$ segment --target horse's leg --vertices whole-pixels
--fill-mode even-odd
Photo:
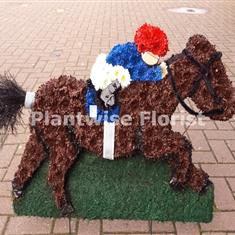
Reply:
[[[13,192],[15,198],[19,198],[22,195],[23,189],[26,183],[27,183],[34,173],[38,168],[43,160],[47,157],[47,151],[43,145],[37,135],[35,129],[33,129],[25,148],[20,164],[12,182]]]
[[[172,177],[170,181],[170,185],[175,188],[182,188],[187,185],[191,187],[195,191],[200,192],[206,188],[209,182],[207,174],[203,171],[197,168],[193,165],[191,156],[192,154],[192,146],[190,142],[183,136],[180,133],[169,130],[164,130],[164,131],[160,128],[161,132],[154,130],[152,126],[150,130],[147,126],[143,134],[144,150],[144,154],[146,158],[151,159],[157,159],[166,160],[169,164],[172,170]]]
[[[202,170],[195,167],[195,166],[192,162],[189,167],[189,169],[187,175],[187,183],[186,181],[187,186],[188,186],[195,191],[198,192],[202,193],[206,191],[207,187],[212,184],[207,173],[206,173]]]
[[[73,208],[71,204],[66,196],[65,187],[65,178],[66,174],[74,162],[79,151],[78,146],[76,146],[74,136],[71,138],[69,138],[68,133],[65,128],[59,130],[55,141],[52,142],[50,160],[48,175],[48,182],[52,187],[54,195],[57,208],[61,209],[61,214],[64,216],[69,215],[73,212]]]

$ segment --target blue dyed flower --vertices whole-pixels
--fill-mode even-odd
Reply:
[[[114,106],[106,110],[100,109],[102,108],[97,107],[97,112],[96,121],[102,123],[105,121],[109,122],[113,122],[118,119],[120,111],[120,107],[118,105],[114,105]],[[96,105],[96,91],[94,88],[88,87],[86,93],[86,101],[85,105],[86,111],[89,115],[90,117],[90,105]]]
[[[114,47],[107,56],[106,61],[114,66],[117,65],[123,66],[124,68],[129,70],[131,76],[131,80],[134,81],[157,81],[162,80],[162,71],[160,66],[158,65],[150,66],[148,65],[142,60],[141,55],[138,51],[136,46],[135,43],[127,42],[129,43],[123,44],[119,44],[115,46]]]

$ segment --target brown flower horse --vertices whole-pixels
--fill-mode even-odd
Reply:
[[[115,96],[120,108],[120,116],[127,114],[132,116],[132,126],[124,126],[119,122],[115,128],[115,159],[122,157],[132,156],[139,150],[147,159],[156,160],[164,160],[168,162],[172,170],[172,177],[169,181],[173,188],[181,188],[188,187],[197,192],[203,192],[209,183],[208,175],[202,170],[196,168],[192,162],[192,147],[190,141],[178,132],[174,132],[170,124],[162,126],[157,123],[153,124],[150,120],[146,120],[143,126],[140,122],[140,111],[156,111],[157,115],[165,114],[170,118],[180,102],[188,112],[197,115],[197,113],[188,107],[183,100],[189,96],[200,110],[212,119],[224,121],[232,118],[235,110],[234,91],[231,82],[228,78],[223,64],[220,58],[221,54],[216,52],[215,47],[204,36],[196,35],[190,38],[183,52],[170,58],[167,62],[168,66],[168,76],[159,82],[133,82],[126,88],[122,90]],[[13,190],[16,197],[21,196],[25,185],[31,178],[44,159],[49,158],[48,182],[53,189],[56,205],[64,215],[72,213],[72,206],[66,197],[65,186],[65,176],[69,169],[74,163],[80,151],[85,150],[94,153],[98,156],[102,156],[103,148],[103,125],[83,125],[57,126],[47,125],[44,119],[31,126],[31,134],[28,141],[20,164],[13,181]],[[53,114],[68,115],[80,113],[86,116],[85,103],[85,94],[89,82],[66,76],[62,76],[57,79],[53,79],[42,85],[36,93],[36,98],[32,111],[48,112],[50,121]],[[0,120],[1,127],[13,126],[17,116],[12,114],[14,120]],[[19,92],[19,97],[25,96],[24,92],[14,83]],[[22,101],[13,109],[19,111],[22,106]],[[6,102],[1,96],[1,103]],[[13,113],[12,109],[8,112]]]

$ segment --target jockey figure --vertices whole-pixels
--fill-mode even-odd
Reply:
[[[122,66],[130,71],[131,81],[157,81],[162,79],[166,74],[166,70],[164,69],[165,63],[163,62],[159,67],[159,61],[161,57],[165,56],[168,50],[168,40],[166,34],[159,28],[148,24],[144,24],[137,30],[134,38],[134,42],[130,42],[123,44],[118,44],[111,50],[106,59],[107,63],[114,65],[112,66],[118,65]]]
[[[134,42],[128,42],[124,44],[119,44],[113,47],[113,48],[108,55],[104,54],[100,54],[97,58],[91,70],[91,81],[94,88],[88,90],[87,100],[91,101],[87,103],[87,111],[91,105],[96,105],[95,102],[96,91],[98,91],[99,96],[107,110],[104,111],[99,108],[98,113],[102,115],[108,112],[108,116],[119,113],[119,109],[115,104],[115,95],[119,90],[128,86],[131,82],[138,81],[149,81],[156,82],[161,80],[166,76],[167,72],[166,64],[163,62],[159,64],[160,57],[165,56],[168,50],[168,40],[166,34],[158,27],[146,23],[137,30],[134,38]]]

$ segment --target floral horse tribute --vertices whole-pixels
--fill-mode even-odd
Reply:
[[[49,158],[48,181],[52,188],[56,205],[64,215],[72,213],[73,208],[66,195],[65,188],[65,176],[81,151],[86,150],[106,159],[116,159],[126,156],[131,157],[137,152],[141,152],[146,159],[163,160],[169,164],[172,171],[172,176],[169,180],[169,184],[174,188],[181,188],[188,187],[199,193],[205,190],[210,182],[207,175],[203,170],[196,168],[192,162],[192,146],[189,140],[178,132],[174,132],[169,121],[179,102],[190,114],[207,116],[214,120],[226,121],[233,117],[235,109],[234,90],[228,77],[221,59],[222,54],[202,35],[195,35],[190,37],[183,51],[160,64],[159,58],[165,56],[168,50],[168,42],[166,34],[160,28],[145,24],[136,31],[134,42],[114,46],[108,55],[102,54],[98,56],[91,71],[90,80],[84,81],[71,76],[61,76],[57,79],[51,79],[40,87],[36,93],[26,92],[19,87],[14,80],[5,75],[0,77],[0,128],[10,129],[14,130],[14,126],[20,117],[22,106],[31,107],[30,127],[31,133],[20,164],[12,183],[15,198],[22,196],[24,187],[31,178],[44,159]],[[191,109],[184,101],[188,96],[194,101],[200,112]]]

